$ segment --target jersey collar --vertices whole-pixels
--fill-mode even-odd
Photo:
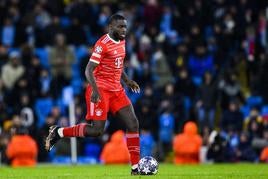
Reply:
[[[113,42],[117,44],[121,43],[120,42],[120,40],[118,41],[116,41],[109,36],[109,34],[107,34],[108,38]]]

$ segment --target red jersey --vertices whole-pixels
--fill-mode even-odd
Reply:
[[[121,81],[121,75],[123,71],[123,64],[125,56],[125,40],[119,41],[118,42],[114,40],[107,34],[105,34],[96,42],[94,47],[93,52],[89,60],[100,65],[95,68],[94,72],[94,76],[98,87],[109,91],[119,91],[123,89],[123,88],[120,81]]]

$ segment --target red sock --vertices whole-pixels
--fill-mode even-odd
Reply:
[[[63,128],[63,136],[66,137],[84,137],[85,128],[86,124],[85,123],[81,123],[83,124],[80,124],[70,127]]]
[[[139,133],[135,132],[130,132],[132,133],[127,133],[126,135],[127,145],[130,155],[131,165],[133,165],[138,164],[138,163],[140,159],[140,144]]]

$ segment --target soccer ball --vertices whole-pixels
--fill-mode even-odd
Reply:
[[[158,162],[153,157],[149,156],[144,156],[146,157],[141,158],[138,164],[138,170],[141,175],[155,175],[158,171]]]

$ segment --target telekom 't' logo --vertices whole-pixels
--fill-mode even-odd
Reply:
[[[120,68],[123,63],[122,61],[122,57],[119,57],[115,59],[115,64],[116,68]]]

